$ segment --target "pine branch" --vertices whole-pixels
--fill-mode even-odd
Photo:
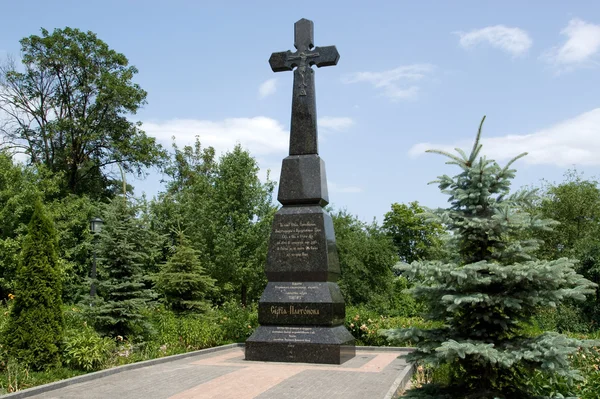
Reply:
[[[482,147],[482,146],[479,142],[481,137],[482,129],[483,124],[486,118],[485,114],[481,121],[479,126],[477,135],[468,161],[471,165],[474,162],[480,151]]]

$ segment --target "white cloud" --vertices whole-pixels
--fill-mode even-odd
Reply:
[[[327,116],[318,119],[318,126],[325,129],[335,131],[342,131],[347,129],[354,125],[352,118],[346,117],[331,117]]]
[[[567,26],[561,32],[561,34],[567,36],[566,42],[560,46],[555,47],[549,50],[542,55],[543,59],[556,66],[571,67],[585,65],[600,51],[600,25],[591,24],[576,18],[570,20]]]
[[[411,65],[405,65],[391,70],[380,72],[360,72],[347,75],[342,78],[342,82],[347,84],[352,83],[366,82],[370,83],[376,88],[383,90],[384,95],[394,100],[407,99],[415,97],[421,88],[414,83],[422,80],[432,73],[435,68],[432,64],[413,64]]]
[[[522,55],[532,46],[532,40],[526,31],[519,28],[511,27],[507,27],[503,25],[496,25],[470,31],[471,32],[454,32],[460,36],[459,42],[462,47],[467,49],[483,43],[487,43],[493,47],[500,49],[514,56]]]
[[[173,135],[179,147],[194,144],[197,135],[203,147],[214,146],[217,156],[233,149],[238,142],[255,157],[260,168],[259,177],[265,182],[268,170],[270,170],[270,179],[278,181],[280,177],[282,159],[287,156],[289,148],[289,132],[276,120],[262,116],[251,118],[231,118],[219,121],[214,121],[190,119],[176,119],[164,121],[144,122],[142,128],[148,135],[154,137],[163,145],[170,149]],[[351,126],[354,122],[349,118],[342,118],[324,117],[325,123],[330,128],[342,129]],[[358,193],[364,191],[358,186],[342,186],[330,182],[328,186],[331,193]]]
[[[483,147],[482,151],[488,158],[500,161],[508,160],[521,153],[528,152],[527,156],[521,160],[527,163],[539,165],[555,165],[563,167],[575,164],[582,165],[600,165],[600,108],[595,109],[541,130],[528,134],[521,135],[511,134],[500,137],[486,138],[484,129],[482,141]],[[445,150],[455,154],[454,148],[459,147],[468,153],[472,147],[472,141],[465,140],[451,145],[445,145],[425,143],[416,144],[409,151],[410,156],[414,157],[424,154],[425,150],[432,149]]]
[[[171,138],[174,136],[179,146],[193,144],[197,135],[204,147],[213,146],[218,154],[232,149],[238,142],[253,155],[257,157],[273,155],[284,156],[288,149],[289,134],[279,122],[270,118],[260,116],[252,118],[231,118],[220,121],[199,120],[191,119],[176,119],[159,122],[145,122],[141,128],[149,135],[155,137],[162,144],[170,148]]]
[[[260,99],[266,98],[267,97],[275,93],[276,92],[276,88],[277,78],[272,78],[264,82],[259,86],[258,95]]]
[[[359,187],[355,186],[342,186],[337,184],[333,182],[328,182],[328,191],[331,193],[358,193],[363,192],[363,189]]]

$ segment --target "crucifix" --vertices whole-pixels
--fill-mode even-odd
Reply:
[[[297,51],[293,53],[289,51],[273,53],[269,60],[270,66],[274,72],[290,71],[294,69],[294,77],[290,139],[290,148],[289,155],[297,155],[318,154],[318,146],[314,72],[311,66],[315,65],[319,67],[336,65],[339,59],[339,54],[335,46],[314,47],[313,40],[314,26],[312,20],[302,19],[295,23],[295,41],[294,46]]]

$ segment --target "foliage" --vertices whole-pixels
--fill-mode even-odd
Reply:
[[[571,359],[571,363],[580,371],[583,377],[583,381],[575,387],[579,399],[598,399],[600,395],[600,347],[595,347],[589,350],[580,349],[576,352]]]
[[[55,223],[58,237],[58,248],[61,261],[61,278],[63,282],[63,301],[71,303],[78,302],[83,292],[89,291],[89,282],[86,278],[91,270],[93,247],[93,237],[90,231],[89,222],[91,218],[97,216],[99,212],[99,204],[86,196],[69,195],[62,198],[58,198],[47,204],[48,211]]]
[[[57,238],[53,223],[46,214],[41,202],[37,201],[34,210],[23,245],[19,267],[17,271],[14,302],[6,328],[2,333],[2,344],[6,347],[9,357],[15,358],[36,370],[42,369],[59,363],[59,349],[63,334],[64,322],[61,307],[62,288],[57,251]]]
[[[541,370],[535,370],[531,378],[524,382],[536,397],[552,398],[569,396],[581,399],[597,399],[600,394],[600,351],[596,348],[581,348],[569,356],[571,366],[579,371],[582,376],[581,380],[574,384],[567,379]]]
[[[256,304],[245,307],[238,302],[233,300],[225,303],[216,310],[218,319],[224,334],[223,338],[226,343],[239,342],[244,342],[254,331],[258,325],[258,316]]]
[[[349,306],[346,310],[345,326],[352,334],[355,339],[355,344],[361,346],[388,346],[392,345],[403,346],[411,346],[411,341],[398,341],[391,343],[382,332],[394,327],[399,326],[404,328],[408,326],[422,328],[433,327],[434,323],[426,321],[419,317],[390,316],[382,314],[365,306]]]
[[[394,277],[393,284],[393,295],[390,307],[387,311],[387,314],[391,316],[412,317],[422,316],[426,311],[426,307],[424,303],[415,299],[410,293],[409,290],[413,285],[406,277],[402,276]]]
[[[339,284],[347,304],[356,305],[370,303],[374,306],[381,309],[389,309],[393,302],[393,276],[392,267],[398,260],[392,240],[386,235],[376,223],[367,224],[343,210],[332,213],[340,266],[342,273]]]
[[[37,199],[43,200],[54,197],[58,189],[57,179],[49,175],[47,170],[42,167],[25,167],[13,161],[12,156],[0,149],[0,300],[5,299],[9,293],[14,293],[14,285],[19,256],[23,239],[27,233],[27,227],[34,210],[34,205]]]
[[[534,326],[544,331],[556,331],[560,333],[591,333],[594,329],[595,325],[587,320],[586,316],[581,311],[581,309],[570,304],[563,304],[556,307],[545,308],[541,308],[537,310],[532,320]]]
[[[114,337],[118,336],[125,337],[131,340],[148,334],[150,325],[144,319],[142,310],[155,295],[145,284],[143,272],[143,265],[148,255],[152,240],[146,226],[140,225],[135,217],[135,208],[128,203],[124,198],[115,198],[105,209],[103,215],[104,225],[102,230],[99,234],[98,251],[98,272],[99,278],[97,284],[98,298],[93,298],[92,306],[87,308],[88,315],[98,330],[104,334]]]
[[[84,372],[64,367],[57,367],[39,371],[32,370],[27,366],[12,358],[7,364],[0,368],[0,394],[5,394],[12,393],[29,388],[40,385],[77,376],[83,374]]]
[[[78,329],[66,330],[64,341],[63,355],[64,363],[75,370],[91,371],[101,369],[108,361],[116,346],[114,340],[106,337],[102,337],[92,328],[87,325],[87,323],[83,323],[83,327]]]
[[[182,314],[173,312],[160,306],[149,310],[149,321],[151,322],[156,333],[153,337],[150,345],[154,347],[157,352],[157,356],[165,356],[189,351],[202,349],[219,345],[223,342],[223,331],[215,320],[215,316],[212,314],[199,315],[191,313]]]
[[[58,196],[60,176],[51,174],[43,165],[33,166],[24,166],[13,161],[12,157],[0,151],[0,299],[6,298],[9,293],[14,292],[15,275],[23,239],[27,231],[27,224],[31,218],[35,202],[38,198],[45,204],[46,210],[54,222],[58,237],[58,253],[60,260],[61,278],[63,282],[63,300],[72,301],[79,296],[83,280],[90,270],[90,258],[91,238],[89,232],[89,219],[95,215],[97,205],[89,197],[70,195],[62,198]]]
[[[258,167],[255,159],[238,145],[215,162],[213,148],[202,149],[198,140],[194,147],[186,146],[181,150],[175,145],[173,158],[167,170],[171,179],[167,185],[167,189],[152,205],[155,228],[162,234],[172,234],[180,229],[185,231],[190,240],[202,256],[201,262],[211,277],[215,279],[217,289],[211,299],[216,303],[222,303],[236,295],[244,305],[259,299],[266,283],[264,272],[269,234],[275,208],[272,204],[273,181],[262,183],[258,177]]]
[[[0,128],[4,138],[4,148],[28,154],[31,164],[43,164],[54,173],[65,173],[61,185],[63,193],[86,194],[98,198],[112,195],[110,186],[115,183],[108,174],[106,167],[118,163],[125,171],[143,174],[143,169],[160,163],[165,154],[154,138],[148,137],[139,128],[139,123],[129,122],[127,115],[136,113],[146,100],[146,92],[131,80],[138,70],[129,64],[125,56],[112,50],[92,32],[85,32],[67,27],[52,32],[42,29],[41,36],[34,35],[21,39],[23,72],[14,62],[7,62],[0,70],[0,109],[9,117]]]
[[[582,175],[575,170],[571,170],[565,173],[565,180],[559,184],[551,184],[546,182],[541,193],[541,199],[533,210],[543,217],[550,218],[560,223],[560,228],[543,232],[539,235],[544,241],[540,248],[540,257],[551,259],[556,257],[577,255],[585,241],[596,238],[600,228],[600,188],[597,181],[590,179],[584,179]]]
[[[438,223],[432,222],[423,217],[425,213],[425,209],[420,206],[416,200],[407,205],[395,203],[391,204],[391,211],[387,212],[384,216],[383,228],[392,239],[396,247],[401,261],[407,263],[419,260],[429,260],[438,259],[443,256],[443,241],[441,237],[444,233],[442,225]]]
[[[205,299],[207,293],[210,293],[214,288],[214,280],[205,274],[205,272],[199,261],[197,251],[190,247],[188,242],[183,233],[180,233],[179,242],[175,249],[173,254],[157,275],[155,288],[158,292],[163,294],[165,301],[171,309],[177,312],[193,311],[198,312],[204,312],[210,307],[210,303]]]
[[[457,237],[460,259],[460,264],[445,264],[440,261],[418,262],[400,267],[410,280],[422,282],[410,290],[416,298],[428,304],[426,319],[444,323],[434,328],[392,329],[386,333],[392,339],[407,339],[417,343],[417,349],[409,357],[433,366],[448,365],[448,380],[439,386],[427,385],[411,393],[409,397],[437,398],[447,396],[455,398],[529,398],[533,393],[526,382],[536,370],[563,378],[571,382],[581,378],[578,372],[569,367],[569,356],[582,347],[589,347],[593,342],[574,339],[555,333],[527,336],[524,331],[538,307],[552,307],[569,299],[584,300],[586,294],[592,293],[595,285],[573,270],[574,261],[565,258],[549,261],[536,260],[533,254],[538,249],[538,241],[523,233],[538,229],[549,229],[554,223],[529,215],[525,210],[535,198],[535,192],[525,190],[510,195],[510,182],[516,172],[510,167],[522,154],[502,168],[495,162],[479,156],[481,125],[470,156],[458,148],[459,157],[439,150],[431,151],[450,157],[449,163],[461,167],[461,173],[453,177],[441,176],[437,182],[442,192],[450,195],[450,209],[437,211],[430,216],[446,226]]]
[[[255,159],[238,145],[232,151],[225,154],[219,161],[216,171],[212,201],[208,205],[212,223],[210,227],[212,232],[207,241],[212,260],[211,264],[211,274],[221,289],[222,295],[230,291],[239,293],[239,301],[245,306],[250,302],[249,297],[253,302],[261,295],[266,283],[264,272],[268,240],[275,208],[272,203],[273,182],[261,183],[257,174],[259,170]]]
[[[600,284],[600,187],[598,181],[591,179],[586,179],[574,169],[566,173],[565,180],[559,184],[545,184],[540,202],[532,209],[543,217],[554,219],[560,223],[560,227],[552,231],[538,233],[537,236],[544,241],[539,252],[541,257],[548,259],[560,256],[568,256],[579,260],[577,267],[578,272],[596,284]],[[582,304],[577,304],[578,311],[585,316],[589,322],[600,325],[600,292],[596,291],[595,295]]]

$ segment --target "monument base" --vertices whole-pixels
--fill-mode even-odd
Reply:
[[[354,338],[343,325],[334,327],[292,326],[259,326],[252,336],[247,339],[245,345],[245,359],[256,361],[291,362],[333,364],[341,364],[355,356]]]

